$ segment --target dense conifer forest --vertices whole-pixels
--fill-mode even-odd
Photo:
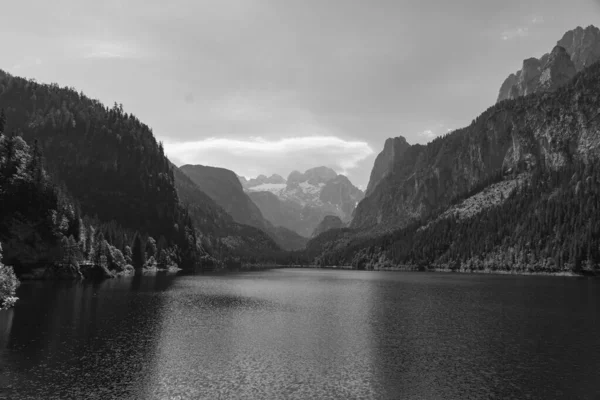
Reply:
[[[494,170],[479,178],[479,182],[450,199],[440,198],[440,202],[427,204],[428,211],[421,218],[403,219],[400,229],[386,226],[328,231],[308,243],[307,258],[322,266],[349,266],[360,269],[399,268],[416,269],[479,270],[524,272],[564,272],[597,273],[600,260],[600,174],[598,160],[600,142],[597,137],[598,118],[600,114],[600,64],[596,63],[582,71],[567,85],[552,93],[536,94],[500,102],[475,119],[470,126],[435,139],[426,146],[415,146],[404,154],[401,163],[438,166],[440,174],[444,173],[442,166],[453,163],[460,149],[480,149],[485,160],[505,155],[496,153],[485,133],[499,124],[500,129],[507,129],[508,121],[514,121],[515,135],[534,150],[536,138],[527,127],[542,119],[550,140],[541,146],[551,146],[560,157],[546,161],[543,150],[533,158],[519,161],[514,167]],[[455,204],[498,182],[514,180],[519,173],[528,176],[501,204],[486,208],[481,212],[468,218],[461,218],[457,215],[440,217]],[[385,180],[390,192],[405,190],[407,176],[396,173]],[[586,139],[580,139],[583,146],[576,155],[575,136],[584,134]],[[411,169],[399,168],[407,174],[412,173]],[[366,212],[369,204],[363,201]],[[401,207],[394,203],[390,207]]]
[[[44,265],[47,277],[75,277],[88,272],[84,266],[102,267],[100,274],[106,276],[130,272],[132,268],[166,268],[172,266],[186,268],[267,262],[274,263],[286,255],[266,233],[256,228],[235,223],[231,217],[166,158],[162,144],[156,141],[150,128],[116,104],[110,108],[70,88],[41,84],[0,72],[0,107],[3,111],[0,141],[2,175],[0,179],[0,241],[4,246],[4,262],[13,266],[19,275],[28,275],[31,270]]]
[[[422,221],[417,221],[407,227],[381,236],[371,237],[356,234],[350,229],[329,231],[309,243],[307,255],[316,257],[316,264],[324,266],[339,265],[362,269],[383,269],[390,268],[464,270],[471,271],[558,272],[598,273],[600,257],[600,169],[594,165],[579,162],[557,171],[538,169],[499,206],[489,207],[471,218],[461,218],[457,215],[439,218],[440,213]]]

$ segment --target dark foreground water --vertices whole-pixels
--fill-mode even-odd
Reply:
[[[600,398],[600,282],[574,278],[309,270],[272,270],[216,276],[150,276],[111,280],[99,284],[69,283],[26,283],[19,289],[20,300],[14,310],[0,312],[0,398],[121,399],[214,399],[241,398],[252,399],[319,398],[475,399],[496,398],[507,399]]]

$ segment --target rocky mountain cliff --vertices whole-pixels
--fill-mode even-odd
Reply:
[[[357,207],[351,227],[361,229],[377,226],[402,227],[437,210],[448,206],[453,199],[500,175],[510,174],[540,166],[545,168],[556,169],[566,165],[573,160],[595,160],[600,152],[600,144],[598,104],[600,86],[598,77],[600,69],[597,64],[552,94],[544,93],[499,103],[483,113],[469,126],[437,139],[426,145],[414,145],[407,148],[402,156],[394,159],[391,171]]]
[[[551,53],[543,55],[540,59],[530,58],[523,61],[522,69],[508,77],[502,85],[500,89],[497,101],[515,98],[537,92],[551,92],[565,84],[584,68],[600,60],[600,30],[592,25],[584,29],[580,27],[566,33],[553,49]]]
[[[310,237],[317,226],[326,215],[336,215],[342,220],[347,222],[351,220],[355,207],[364,195],[362,191],[354,186],[344,175],[339,175],[332,169],[325,167],[316,167],[303,172],[293,171],[283,183],[273,183],[279,178],[258,178],[246,182],[245,189],[264,215],[266,219],[275,225],[284,226],[306,237]],[[256,185],[251,185],[250,181],[256,181]]]
[[[591,65],[600,59],[600,30],[594,26],[589,26],[584,29],[580,27],[566,33],[561,40],[558,41],[557,45],[563,47],[571,57],[575,67],[578,72]]]
[[[370,195],[379,182],[386,176],[389,174],[397,158],[402,157],[403,154],[410,146],[404,137],[400,136],[395,138],[388,138],[385,143],[383,150],[377,157],[374,163],[365,195],[366,196]]]

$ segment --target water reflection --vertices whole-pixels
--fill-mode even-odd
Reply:
[[[600,300],[598,282],[546,277],[492,277],[473,275],[441,276],[434,274],[415,274],[407,277],[391,274],[385,279],[389,284],[376,292],[381,305],[373,319],[374,337],[380,344],[376,364],[379,369],[376,375],[384,398],[466,399],[497,398],[592,398],[600,393],[600,384],[594,376],[600,369],[600,322],[596,311]]]
[[[426,399],[505,398],[590,398],[600,394],[596,375],[600,368],[599,281],[558,278],[311,270],[277,270],[239,274],[191,276],[155,275],[112,280],[96,284],[67,282],[51,283],[25,283],[19,290],[16,309],[0,313],[0,398],[111,398],[152,399],[175,398],[275,398],[422,398]]]
[[[160,351],[151,384],[144,392],[145,398],[168,398],[180,396],[184,398],[321,398],[336,393],[339,397],[351,398],[355,396],[370,397],[375,395],[367,378],[374,369],[371,356],[369,314],[372,307],[369,294],[356,301],[348,285],[362,285],[361,280],[341,283],[330,280],[314,280],[308,285],[304,279],[295,280],[289,273],[268,272],[264,273],[241,274],[234,277],[214,277],[202,280],[195,278],[180,279],[171,290],[173,296],[169,299],[161,329]]]
[[[0,330],[0,342],[7,342],[0,356],[5,361],[1,372],[3,377],[0,393],[7,393],[8,398],[96,398],[108,393],[119,398],[137,398],[137,387],[145,385],[146,369],[154,363],[158,332],[153,321],[161,319],[162,301],[160,296],[155,295],[156,281],[161,281],[160,286],[166,289],[171,281],[166,277],[145,277],[137,283],[137,293],[130,291],[135,284],[133,279],[112,280],[94,284],[81,282],[27,282],[21,286],[18,295],[21,299],[10,315],[14,315],[11,326]],[[0,313],[0,326],[4,325],[6,319],[4,313]]]

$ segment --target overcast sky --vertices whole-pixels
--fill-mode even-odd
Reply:
[[[506,75],[519,69],[523,59],[549,52],[564,32],[579,25],[600,24],[600,4],[598,0],[282,0],[93,0],[21,0],[4,3],[0,15],[0,68],[17,75],[75,88],[108,104],[118,102],[152,128],[173,162],[222,166],[246,177],[275,173],[286,176],[294,169],[301,170],[325,164],[346,175],[356,184],[365,187],[375,158],[387,137],[402,135],[411,143],[423,143],[448,130],[464,126],[496,101],[498,90]]]

